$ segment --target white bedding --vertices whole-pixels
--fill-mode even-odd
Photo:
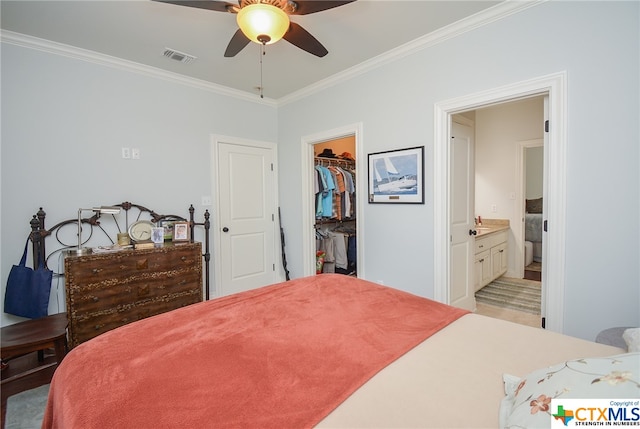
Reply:
[[[543,224],[542,213],[525,213],[525,240],[532,242],[541,242],[542,240]]]
[[[625,352],[620,349],[517,324],[470,313],[441,330],[377,374],[316,426],[330,428],[499,428],[499,406],[504,397],[503,374],[523,376],[534,370],[552,365],[568,359],[593,356],[608,356]]]

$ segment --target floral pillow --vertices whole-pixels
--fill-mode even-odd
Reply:
[[[628,328],[623,333],[623,337],[628,347],[628,352],[640,352],[640,328]]]
[[[537,370],[522,378],[504,374],[506,396],[500,406],[500,428],[549,428],[551,420],[551,400],[558,398],[576,399],[638,398],[640,394],[640,353],[628,353],[622,355],[603,357],[586,358],[567,361],[547,368]]]

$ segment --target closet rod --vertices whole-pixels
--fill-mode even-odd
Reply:
[[[323,166],[327,165],[330,166],[332,165],[350,167],[355,167],[355,161],[351,160],[335,158],[314,157],[315,165],[319,165]]]

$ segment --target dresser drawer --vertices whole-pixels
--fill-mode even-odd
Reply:
[[[110,278],[104,282],[87,283],[83,286],[72,287],[68,292],[71,307],[78,314],[85,312],[97,311],[128,304],[154,297],[167,296],[185,291],[196,289],[200,290],[201,271],[183,269],[169,274],[163,271],[158,271],[159,276],[130,276],[119,281],[112,281],[118,279]]]
[[[113,307],[91,312],[76,313],[71,316],[72,321],[69,327],[71,348],[79,344],[111,330],[142,319],[196,303],[201,302],[201,289],[174,293],[168,296],[151,298],[147,300],[138,301],[134,303]]]
[[[73,262],[71,271],[66,271],[69,275],[81,278],[83,282],[90,281],[103,282],[110,278],[119,279],[127,276],[145,272],[152,273],[162,270],[178,270],[184,267],[189,268],[199,263],[201,267],[201,256],[200,251],[194,252],[194,247],[181,245],[172,247],[163,247],[155,249],[134,250],[103,254],[89,255],[81,257],[67,258]]]

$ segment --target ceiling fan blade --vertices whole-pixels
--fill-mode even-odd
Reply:
[[[231,39],[224,53],[224,57],[233,57],[241,51],[250,41],[239,28]]]
[[[222,12],[227,12],[236,13],[236,10],[240,7],[236,4],[228,3],[223,1],[207,0],[152,0],[154,1],[171,4],[215,11]]]
[[[284,34],[283,38],[297,47],[319,57],[324,57],[328,52],[326,49],[318,40],[302,27],[298,24],[291,22],[289,30]]]
[[[297,9],[289,14],[293,15],[305,15],[314,13],[337,7],[356,1],[357,0],[294,0],[297,5]]]

